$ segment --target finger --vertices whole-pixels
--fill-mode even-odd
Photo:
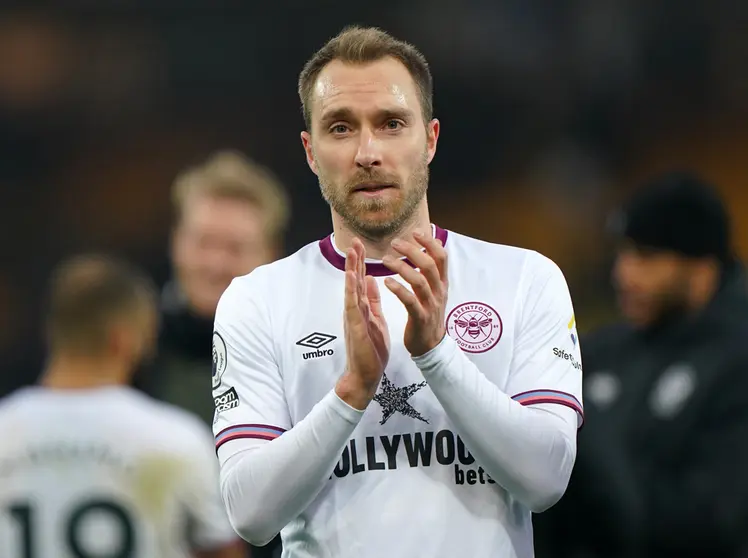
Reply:
[[[370,318],[370,311],[371,313],[370,305],[367,294],[366,283],[365,278],[362,282],[357,274],[356,278],[358,290],[357,294],[358,296],[358,304],[361,315],[364,321],[368,322]]]
[[[369,310],[368,303],[363,303],[358,295],[357,276],[355,272],[351,271],[347,271],[345,275],[345,300],[344,323],[344,331],[346,336],[347,342],[361,342],[368,334]]]
[[[405,286],[388,276],[385,280],[385,285],[404,305],[410,316],[422,322],[425,313],[420,303],[414,294],[409,291]]]
[[[365,250],[362,243],[358,238],[354,238],[352,242],[352,248],[356,255],[356,265],[355,272],[356,270],[359,292],[359,296],[365,299],[365,291],[366,287],[365,278]]]
[[[408,242],[400,240],[396,240],[391,244],[395,250],[408,258],[420,271],[424,275],[433,291],[436,292],[442,287],[442,281],[438,269],[434,260],[429,253],[422,251],[418,245]]]
[[[359,280],[361,284],[363,298],[366,299],[366,290],[367,286],[366,277],[366,263],[365,248],[362,242],[358,240],[358,245],[357,249],[359,262]]]
[[[448,278],[448,258],[446,249],[445,249],[441,240],[437,239],[432,236],[419,233],[415,233],[414,238],[420,245],[424,247],[426,251],[432,258],[437,268],[439,276],[443,282],[446,282]]]
[[[367,288],[367,295],[371,311],[375,317],[380,318],[383,316],[381,302],[381,295],[376,280],[371,276],[366,276]]]
[[[400,259],[389,256],[384,257],[382,262],[387,268],[401,276],[405,281],[409,283],[418,299],[426,306],[430,306],[434,299],[434,294],[428,281],[421,272],[418,271],[406,262]]]
[[[346,254],[345,269],[346,272],[349,271],[357,272],[357,265],[358,267],[357,258],[357,254],[354,248],[352,247],[347,250]]]
[[[370,312],[369,302],[367,296],[367,288],[365,272],[366,267],[365,260],[365,249],[362,242],[358,238],[354,238],[352,242],[352,248],[355,254],[356,268],[355,267],[357,293],[358,299],[358,306],[364,321],[368,321]]]
[[[364,265],[365,254],[365,250],[362,243],[358,238],[354,238],[351,245],[351,249],[355,252],[357,265],[356,271],[360,274],[362,266]]]
[[[346,318],[349,319],[354,317],[350,314],[354,311],[358,311],[358,295],[356,281],[356,273],[350,270],[346,270],[345,275],[345,291],[344,306],[346,314]]]

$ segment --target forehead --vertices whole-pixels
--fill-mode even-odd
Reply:
[[[216,194],[196,192],[186,198],[183,206],[182,219],[183,224],[195,227],[206,227],[225,230],[257,228],[264,224],[262,211],[256,202],[240,197]]]
[[[398,60],[388,57],[374,62],[362,64],[350,64],[335,60],[328,64],[319,74],[312,91],[312,112],[314,116],[323,118],[325,114],[342,109],[365,112],[395,109],[419,111],[420,107],[416,84],[407,68]]]

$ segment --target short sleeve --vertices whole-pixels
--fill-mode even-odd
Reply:
[[[231,525],[220,493],[219,470],[209,429],[201,422],[195,420],[194,429],[190,432],[191,442],[184,448],[189,450],[187,458],[189,462],[188,474],[185,478],[185,504],[189,520],[191,542],[199,550],[211,550],[218,549],[233,543],[239,538]]]
[[[563,273],[555,263],[533,251],[525,265],[522,302],[519,308],[517,332],[507,391],[512,398],[524,405],[545,404],[556,404],[569,407],[578,413],[578,427],[582,425],[584,419],[582,397],[582,366],[580,346],[571,296]]]
[[[291,424],[283,387],[282,378],[273,351],[271,324],[263,303],[261,287],[250,275],[233,281],[221,298],[217,308],[213,337],[213,395],[215,406],[213,430],[215,437],[216,450],[222,462],[246,446],[247,441],[271,441],[290,429]],[[244,439],[244,444],[236,442]]]

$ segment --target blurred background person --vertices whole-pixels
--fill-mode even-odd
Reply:
[[[568,493],[558,506],[536,518],[537,558],[615,557],[646,558],[738,558],[748,542],[748,449],[748,408],[744,396],[748,387],[748,287],[743,267],[735,258],[727,210],[712,187],[689,174],[669,174],[646,184],[637,192],[614,222],[621,235],[612,274],[624,323],[595,331],[581,340],[585,382],[586,425],[579,437],[579,453]]]
[[[234,278],[248,273],[258,266],[271,262],[282,254],[284,236],[289,217],[289,207],[285,189],[270,171],[235,151],[221,151],[212,155],[202,165],[188,169],[179,175],[174,183],[172,193],[176,219],[171,238],[171,259],[174,277],[164,286],[161,301],[162,325],[159,337],[158,358],[149,371],[139,377],[140,386],[151,395],[198,414],[209,425],[213,423],[214,405],[210,393],[212,360],[211,353],[214,314],[219,298]]]
[[[218,488],[216,463],[211,433],[195,415],[155,401],[126,386],[139,363],[153,353],[157,319],[155,290],[150,280],[130,265],[102,256],[81,256],[63,263],[50,281],[49,308],[46,321],[50,356],[39,386],[25,388],[0,401],[0,555],[5,557],[122,556],[239,558],[243,553],[224,511]]]
[[[211,372],[213,364],[211,353],[214,314],[219,299],[233,278],[250,273],[255,267],[271,262],[282,255],[284,236],[289,218],[289,201],[284,187],[268,169],[234,150],[223,150],[212,154],[204,163],[181,172],[173,184],[172,195],[175,217],[171,238],[171,257],[173,276],[163,288],[161,299],[161,326],[158,342],[158,355],[154,363],[137,376],[136,385],[154,397],[195,413],[208,425],[212,425],[216,405],[210,395]],[[262,548],[251,549],[253,558],[277,555],[280,549],[280,537],[276,538],[272,543]]]

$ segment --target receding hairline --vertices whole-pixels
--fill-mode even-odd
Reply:
[[[399,39],[376,27],[349,26],[319,49],[306,63],[299,76],[298,85],[298,93],[302,103],[302,110],[307,126],[311,125],[311,107],[312,95],[320,75],[329,64],[336,60],[345,63],[363,65],[374,63],[386,58],[392,58],[398,61],[408,72],[416,88],[418,95],[421,112],[426,123],[433,118],[433,80],[428,63],[424,55],[413,45],[403,40]]]
[[[411,97],[416,105],[409,104],[405,106],[397,103],[385,103],[376,108],[382,112],[401,113],[406,112],[410,113],[417,112],[423,114],[423,108],[418,85],[407,67],[397,58],[390,56],[385,56],[377,60],[362,62],[351,62],[339,59],[332,60],[321,69],[316,78],[310,85],[308,101],[310,114],[313,107],[318,105],[324,94],[320,92],[318,86],[321,80],[325,79],[325,72],[331,65],[336,64],[353,67],[364,67],[377,64],[388,60],[399,64],[410,81],[407,90],[398,82],[390,83],[387,92],[394,97],[403,93]],[[335,104],[319,114],[321,121],[331,113],[344,113],[350,110],[346,105]],[[399,93],[394,89],[400,89]]]

